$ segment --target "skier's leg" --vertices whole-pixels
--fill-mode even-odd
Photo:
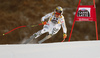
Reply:
[[[23,43],[26,44],[30,42],[31,40],[39,36],[39,35],[37,34],[41,32],[41,30],[31,36],[30,37],[30,38],[26,40],[27,41]],[[38,36],[37,36],[37,35],[38,35]]]
[[[24,44],[28,43],[29,42],[33,39],[35,38],[35,39],[41,35],[47,32],[48,32],[49,28],[48,30],[48,25],[44,25],[43,29],[39,31],[36,33],[35,33],[31,36],[30,37]]]
[[[33,34],[30,38],[35,38],[35,39],[39,37],[41,34],[42,36],[41,30],[39,31],[38,32]]]
[[[38,31],[38,32],[33,34],[30,38],[35,38],[35,39],[39,37],[41,35],[49,31],[47,30],[49,29],[43,28],[42,30]]]
[[[52,37],[52,35],[50,34],[48,35],[44,38],[38,42],[40,44],[46,40]]]
[[[55,27],[50,30],[49,31],[49,35],[48,35],[44,38],[37,43],[41,43],[50,38],[54,35],[59,31],[61,27],[57,28],[58,27]]]
[[[43,28],[43,29],[39,31],[36,33],[35,33],[31,36],[30,37],[24,44],[26,44],[32,40],[32,39],[36,39],[37,38],[41,35],[49,31],[48,30],[47,28]]]

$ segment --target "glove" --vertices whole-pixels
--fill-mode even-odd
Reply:
[[[65,39],[67,36],[68,35],[64,33],[63,35],[63,39]]]
[[[42,24],[45,25],[48,23],[45,21],[43,21]]]
[[[65,39],[67,36],[68,35],[64,33],[63,36],[63,41],[61,42],[65,41]]]

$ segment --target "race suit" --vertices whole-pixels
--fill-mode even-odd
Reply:
[[[48,33],[53,35],[57,33],[61,28],[61,25],[63,29],[63,33],[67,33],[67,29],[65,23],[64,16],[62,15],[58,18],[56,18],[54,12],[53,12],[51,13],[50,13],[42,17],[41,21],[45,21],[45,20],[49,19],[46,25],[44,25],[42,30],[41,31],[42,35],[43,33],[50,32]]]
[[[55,34],[61,29],[61,25],[63,29],[63,33],[67,34],[65,33],[67,33],[67,29],[65,23],[64,16],[62,14],[60,17],[56,18],[54,12],[53,12],[51,13],[50,13],[42,17],[41,21],[46,21],[48,18],[48,20],[47,24],[43,26],[43,29],[33,34],[30,38],[30,39],[25,42],[26,43],[28,43],[31,39],[35,38],[35,39],[41,35],[47,32],[50,34],[48,35],[44,38],[41,40],[37,42],[40,43],[41,43],[50,38]]]

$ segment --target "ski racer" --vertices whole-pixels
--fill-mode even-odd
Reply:
[[[41,35],[47,32],[49,33],[46,37],[39,41],[38,43],[42,43],[46,40],[50,38],[58,32],[61,28],[62,25],[63,31],[63,42],[67,36],[67,30],[64,18],[65,17],[61,14],[63,14],[63,8],[59,6],[55,8],[57,9],[54,10],[54,12],[52,12],[48,14],[47,14],[44,16],[43,16],[41,20],[43,25],[44,25],[42,30],[39,31],[33,34],[30,38],[31,39],[35,38],[35,39]]]

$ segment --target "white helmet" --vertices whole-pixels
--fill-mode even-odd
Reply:
[[[56,14],[62,15],[63,13],[63,8],[59,6],[55,8],[57,9],[54,10],[55,15]]]

